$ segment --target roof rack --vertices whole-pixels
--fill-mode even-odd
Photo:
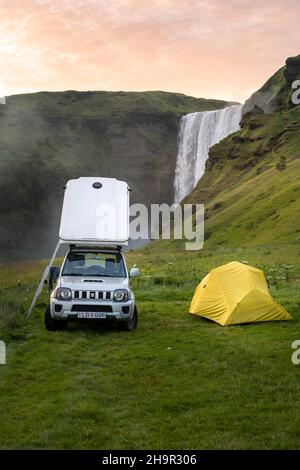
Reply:
[[[82,242],[78,243],[73,243],[69,245],[69,249],[72,250],[77,250],[92,251],[96,250],[111,251],[122,251],[122,246],[120,245],[115,244],[103,245],[103,243],[95,244],[82,244]]]

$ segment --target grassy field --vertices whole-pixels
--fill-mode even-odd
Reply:
[[[24,308],[28,306],[44,262],[0,265],[0,337],[7,342],[7,366],[0,366],[0,448],[5,449],[108,449],[164,448],[169,449],[250,449],[254,448],[275,449],[299,448],[300,436],[300,368],[291,363],[291,343],[299,338],[300,276],[299,243],[279,246],[265,245],[248,248],[210,247],[196,253],[182,251],[180,245],[175,244],[166,251],[163,244],[155,243],[141,251],[127,253],[129,267],[135,262],[143,274],[134,283],[140,319],[139,328],[133,333],[119,332],[114,329],[73,325],[65,332],[48,333],[43,326],[43,314],[47,301],[46,289],[29,321],[23,319]],[[268,278],[273,296],[284,305],[294,318],[294,322],[284,322],[224,327],[187,314],[194,287],[210,268],[230,260],[241,260],[263,268]]]

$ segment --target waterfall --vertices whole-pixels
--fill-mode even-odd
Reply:
[[[242,116],[242,105],[234,105],[219,110],[191,113],[182,117],[180,124],[178,150],[175,174],[174,186],[175,194],[175,203],[178,203],[193,190],[199,180],[203,176],[205,169],[205,163],[208,157],[210,147],[219,142],[230,134],[235,132],[240,129],[240,123]]]

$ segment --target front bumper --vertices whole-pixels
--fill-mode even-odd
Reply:
[[[93,312],[106,312],[105,320],[127,321],[133,314],[135,303],[136,302],[132,299],[126,302],[116,302],[110,301],[96,302],[87,300],[83,302],[73,300],[69,301],[60,301],[55,298],[51,298],[50,303],[50,309],[52,318],[59,320],[73,321],[78,319],[78,311]],[[93,319],[85,319],[85,321],[96,321]],[[96,320],[99,321],[103,321],[102,319]]]

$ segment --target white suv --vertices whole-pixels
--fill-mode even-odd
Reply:
[[[49,274],[49,288],[53,289],[53,282],[58,281],[50,297],[50,302],[45,312],[45,327],[51,331],[65,329],[68,321],[99,321],[110,320],[116,321],[121,330],[131,331],[137,327],[138,316],[133,292],[130,288],[130,277],[135,277],[139,275],[139,270],[133,267],[129,273],[120,247],[91,247],[71,245],[61,268],[51,267]]]

